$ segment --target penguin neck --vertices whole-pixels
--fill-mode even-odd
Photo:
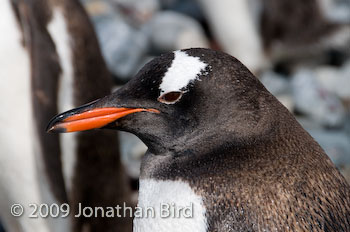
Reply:
[[[186,172],[191,169],[191,165],[201,165],[210,167],[209,163],[215,163],[222,173],[236,169],[243,169],[247,170],[252,169],[271,169],[273,163],[278,163],[283,166],[293,162],[299,158],[306,159],[313,157],[301,157],[303,153],[296,153],[295,149],[299,147],[307,146],[307,144],[314,146],[315,142],[301,127],[286,109],[276,113],[280,115],[275,117],[276,121],[272,124],[265,124],[264,128],[256,127],[256,134],[239,138],[235,132],[222,130],[211,133],[199,133],[197,137],[186,140],[186,144],[178,144],[167,149],[157,150],[155,154],[153,150],[149,150],[144,157],[141,168],[141,178],[150,178],[161,179],[165,176],[175,179],[179,178],[186,179]],[[202,172],[214,172],[216,171],[207,169]],[[287,119],[286,122],[278,118]]]

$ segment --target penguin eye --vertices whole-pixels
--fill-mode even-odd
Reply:
[[[175,103],[182,97],[183,93],[179,91],[171,91],[173,92],[169,92],[162,95],[158,98],[158,102],[159,101],[166,104],[173,104]]]

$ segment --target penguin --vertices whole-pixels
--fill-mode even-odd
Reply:
[[[2,112],[0,119],[0,170],[0,216],[6,231],[130,231],[132,227],[132,218],[75,217],[80,207],[112,206],[130,202],[129,185],[120,160],[117,136],[109,131],[96,131],[88,134],[50,135],[45,133],[46,122],[55,114],[96,98],[110,94],[111,79],[101,54],[93,28],[83,8],[77,0],[5,0],[0,2],[0,30],[4,32],[1,37],[0,52],[0,74],[1,78],[0,97],[0,105]],[[43,218],[39,215],[35,220],[29,217],[31,213],[38,214],[29,204],[35,203],[39,208],[41,204],[56,204],[60,206],[69,202],[69,217],[53,217]],[[24,208],[24,214],[20,217],[14,217],[9,213],[12,204],[21,204]]]
[[[301,126],[292,115],[262,84],[245,66],[232,56],[218,51],[200,48],[192,48],[164,54],[145,65],[134,78],[114,93],[89,104],[59,114],[50,121],[47,128],[47,132],[70,132],[101,128],[115,129],[130,132],[138,136],[149,148],[142,160],[138,204],[140,208],[155,207],[153,217],[135,216],[133,228],[135,232],[146,231],[189,231],[204,232],[223,231],[227,232],[240,231],[350,231],[350,186],[318,144]],[[162,216],[162,210],[158,204],[166,204],[165,209],[176,209]],[[177,214],[180,207],[189,209],[188,214]]]

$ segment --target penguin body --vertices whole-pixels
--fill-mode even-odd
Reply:
[[[37,167],[36,158],[40,150],[27,138],[32,138],[36,140],[38,137],[35,132],[33,112],[31,99],[30,76],[30,60],[28,51],[22,45],[23,40],[21,28],[17,21],[10,1],[1,1],[0,6],[0,30],[4,32],[1,41],[1,59],[0,63],[1,87],[0,105],[2,109],[2,113],[0,117],[0,126],[3,128],[0,133],[0,167],[1,171],[0,182],[0,216],[5,227],[10,231],[49,231],[47,223],[43,219],[33,220],[28,220],[28,213],[24,217],[16,218],[10,214],[11,206],[16,203],[20,203],[26,206],[26,210],[29,212],[28,204],[35,202],[42,202],[41,196],[40,180],[36,173]],[[53,198],[51,194],[47,197]],[[27,116],[22,118],[23,114]]]
[[[114,93],[90,104],[63,113],[52,119],[48,126],[48,132],[70,132],[98,128],[111,128],[128,131],[138,136],[149,148],[143,159],[141,167],[139,205],[145,206],[155,206],[161,202],[170,204],[174,202],[183,207],[193,202],[195,215],[191,218],[170,219],[166,217],[144,218],[134,218],[134,231],[223,231],[227,232],[240,231],[350,231],[350,186],[321,148],[300,125],[289,111],[273,96],[265,88],[238,60],[224,53],[199,48],[178,51],[160,56],[150,62],[126,85]]]
[[[85,230],[98,231],[108,231],[116,228],[120,231],[129,231],[131,227],[131,219],[118,219],[73,217],[77,212],[80,204],[84,207],[107,206],[129,202],[128,185],[120,161],[116,134],[109,132],[92,132],[88,134],[56,135],[49,135],[45,133],[46,120],[59,111],[66,110],[110,93],[111,84],[109,75],[99,49],[94,31],[84,10],[78,1],[35,0],[27,1],[13,1],[7,0],[1,2],[1,30],[5,31],[1,48],[1,59],[5,61],[1,71],[1,97],[0,107],[4,110],[1,116],[0,125],[4,128],[1,132],[0,162],[2,173],[0,181],[1,193],[0,202],[2,219],[8,231],[81,231]],[[51,218],[32,220],[28,215],[34,210],[29,207],[29,203],[42,204],[70,204],[70,218]],[[10,205],[18,202],[23,205],[25,214],[21,217],[13,217],[10,213]],[[107,146],[105,140],[109,141]]]

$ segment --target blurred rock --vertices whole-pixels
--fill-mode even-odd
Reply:
[[[315,74],[311,69],[301,68],[293,75],[292,80],[292,89],[295,106],[296,110],[310,117],[319,123],[324,126],[331,127],[339,127],[343,125],[345,118],[345,110],[339,98],[334,94],[330,92],[321,85],[318,81]]]
[[[338,96],[343,99],[350,99],[350,61],[349,61],[343,65],[340,69],[335,67],[329,66],[324,66],[318,67],[315,71],[316,76],[323,88],[325,88],[327,91],[335,93]]]
[[[199,5],[197,0],[163,0],[160,2],[163,9],[177,12],[188,16],[194,19],[199,22],[201,22],[206,21],[205,17],[200,6]]]
[[[137,67],[149,49],[149,37],[146,30],[141,26],[141,30],[130,26],[122,13],[114,8],[110,3],[102,1],[89,1],[86,6],[92,18],[102,51],[108,67],[113,74],[123,82],[127,81],[132,76],[136,73],[135,67]]]
[[[140,172],[140,168],[142,156],[144,155],[147,150],[147,146],[139,139],[134,135],[126,132],[119,132],[119,138],[121,146],[121,153],[122,161],[124,165],[129,176],[136,179],[139,178]]]
[[[158,12],[150,22],[150,37],[153,47],[162,52],[194,47],[209,47],[207,39],[201,26],[198,22],[191,18],[185,15],[170,11]]]
[[[168,11],[159,12],[159,2],[156,0],[131,0],[133,1],[119,0],[102,1],[94,0],[86,0],[85,5],[92,18],[99,40],[101,48],[109,69],[117,79],[119,83],[125,82],[135,75],[144,62],[151,49],[151,45],[158,53],[193,47],[209,47],[208,42],[203,30],[198,22],[192,18],[179,13]]]
[[[284,94],[290,92],[289,90],[290,88],[290,84],[286,76],[284,76],[272,71],[265,71],[260,77],[261,82],[262,82],[267,89],[274,95]]]
[[[108,0],[115,6],[120,10],[129,21],[131,24],[137,26],[142,25],[146,23],[152,18],[154,14],[160,10],[160,4],[159,0]]]
[[[323,9],[324,14],[330,21],[338,23],[349,23],[350,21],[350,1],[346,0],[320,0],[322,11]]]

